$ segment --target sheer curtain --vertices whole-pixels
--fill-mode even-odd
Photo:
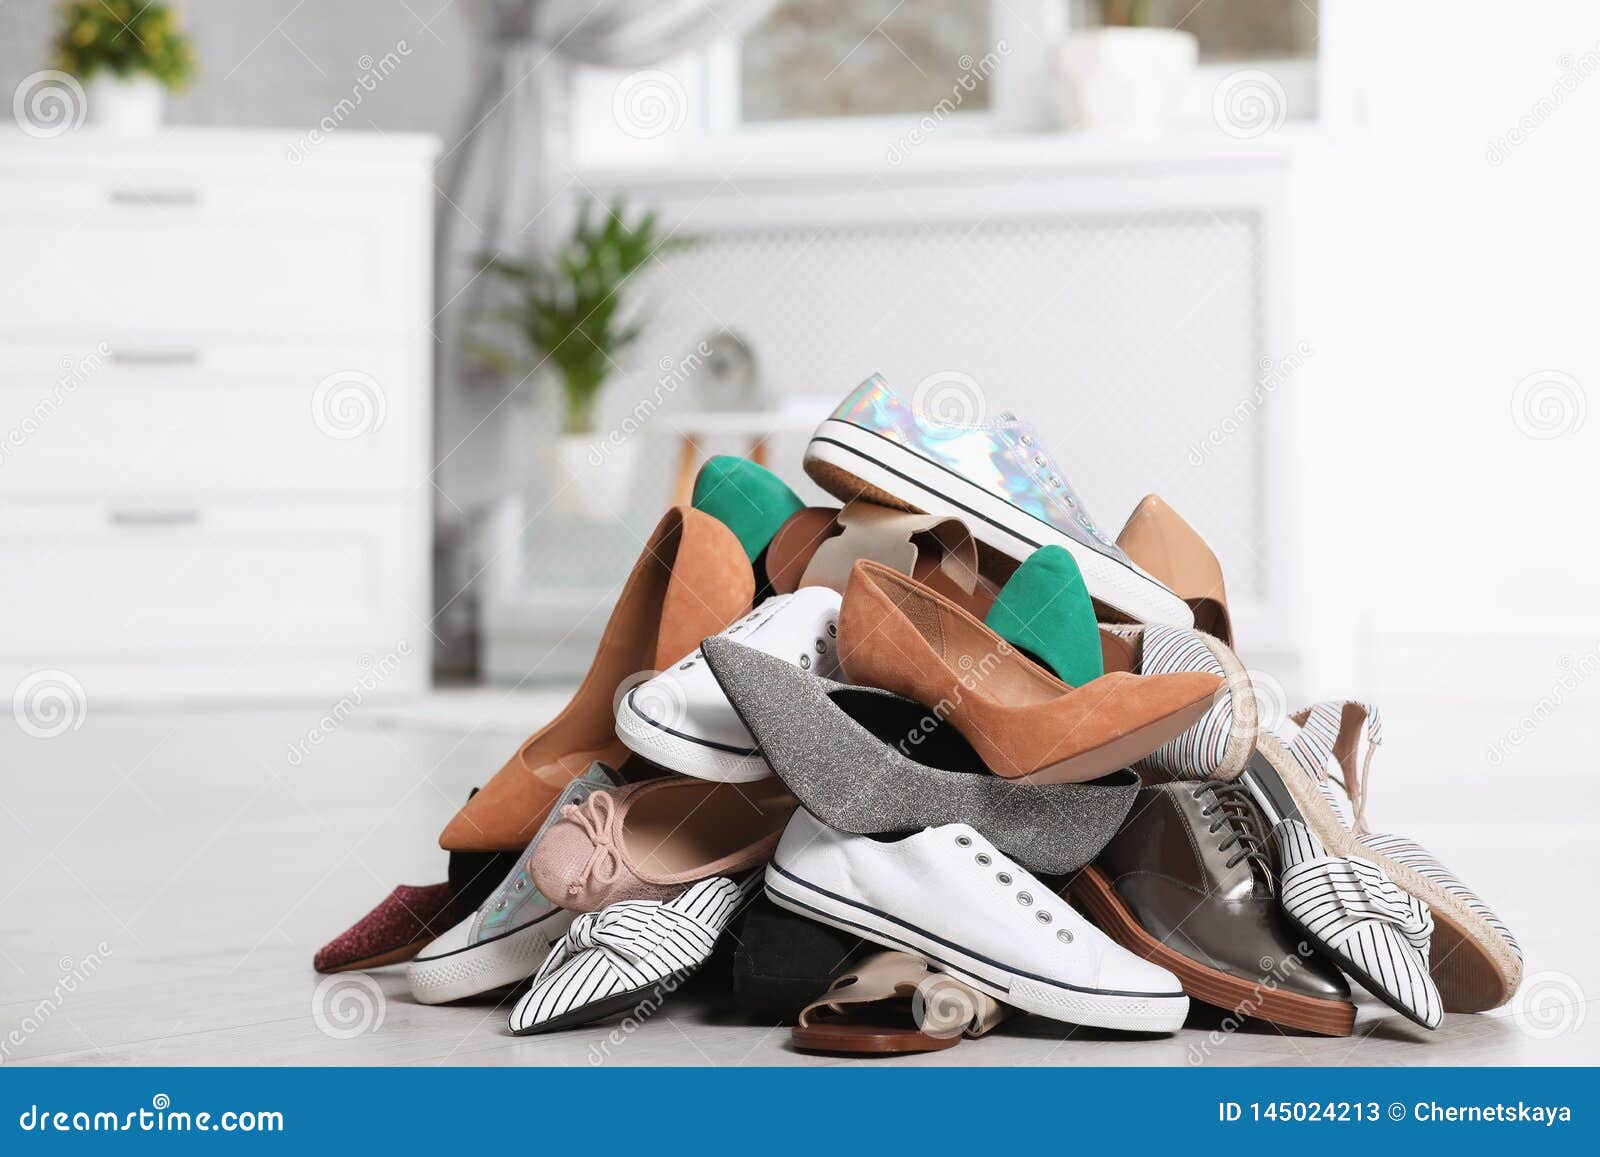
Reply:
[[[570,65],[583,64],[612,68],[643,68],[741,31],[770,11],[778,0],[462,0],[480,39],[482,78],[461,134],[442,154],[439,185],[448,203],[442,205],[435,244],[439,346],[436,379],[442,392],[462,380],[462,325],[480,299],[471,256],[479,252],[533,245],[541,235],[540,223],[561,221],[567,196],[564,169]]]

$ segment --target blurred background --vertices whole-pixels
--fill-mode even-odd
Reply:
[[[103,6],[73,75],[60,4],[12,0],[0,7],[0,86],[15,96],[3,156],[5,446],[4,667],[10,683],[58,667],[106,702],[165,696],[320,694],[347,686],[352,660],[394,657],[393,691],[445,680],[559,683],[581,672],[616,584],[692,458],[769,439],[768,460],[809,498],[798,463],[808,426],[872,371],[907,390],[935,375],[953,406],[1024,413],[1043,429],[1099,520],[1115,527],[1146,491],[1166,495],[1217,548],[1239,602],[1245,656],[1303,695],[1443,693],[1518,701],[1548,692],[1560,654],[1596,661],[1591,536],[1568,520],[1594,480],[1584,389],[1595,373],[1587,263],[1597,227],[1589,200],[1600,20],[1584,3],[1533,6],[1235,0],[1165,3],[787,0],[672,4],[499,2],[179,5],[155,31],[151,65],[122,63],[149,5]],[[567,420],[568,369],[493,320],[526,299],[482,260],[547,254],[567,240],[584,199],[660,215],[657,235],[681,244],[616,288],[622,313],[643,322],[637,341],[603,351],[605,372],[576,426]],[[81,68],[98,51],[129,75]],[[184,53],[161,56],[169,28]]]
[[[823,500],[799,468],[808,431],[872,372],[966,420],[1013,410],[1036,424],[1100,524],[1117,529],[1143,494],[1161,493],[1209,540],[1224,564],[1240,650],[1274,712],[1327,696],[1378,701],[1392,737],[1374,812],[1430,816],[1439,785],[1494,809],[1516,838],[1471,854],[1483,806],[1445,824],[1439,850],[1472,879],[1511,847],[1542,845],[1556,874],[1596,793],[1588,768],[1600,691],[1600,552],[1585,510],[1600,478],[1587,394],[1600,378],[1594,330],[1600,10],[1586,2],[1270,0],[243,0],[222,4],[3,0],[0,9],[0,279],[0,675],[16,727],[0,729],[13,883],[0,915],[17,942],[64,894],[108,918],[131,968],[141,942],[198,938],[178,900],[198,876],[226,877],[244,854],[281,882],[276,922],[224,908],[230,977],[264,945],[297,962],[397,880],[439,876],[433,831],[571,691],[647,533],[707,453],[759,454],[809,501]],[[536,288],[557,251],[584,253],[602,268],[603,319],[540,308]],[[627,229],[599,236],[583,205],[616,207]],[[1520,928],[1536,899],[1491,895]],[[55,948],[15,970],[48,982]],[[1537,770],[1551,790],[1502,796]],[[49,1049],[87,1048],[60,1025]]]

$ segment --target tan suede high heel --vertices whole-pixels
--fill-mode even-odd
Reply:
[[[1218,638],[1231,647],[1234,643],[1221,566],[1205,540],[1169,505],[1156,494],[1146,496],[1134,510],[1117,539],[1117,545],[1141,568],[1156,578],[1186,602],[1194,613],[1194,628]]]
[[[1116,671],[1073,689],[1038,666],[961,608],[925,586],[883,565],[863,560],[853,567],[839,617],[838,651],[843,670],[851,682],[884,688],[920,702],[937,719],[948,720],[970,743],[993,774],[1038,783],[1083,782],[1127,766],[1183,732],[1207,710],[1223,681],[1215,675],[1193,673],[1141,676]]]
[[[522,851],[568,783],[597,761],[616,767],[630,755],[615,733],[614,699],[620,684],[634,674],[663,670],[692,652],[706,636],[718,633],[748,610],[754,593],[754,577],[748,558],[735,535],[719,521],[689,507],[674,507],[661,519],[634,567],[611,614],[592,665],[574,697],[557,718],[534,734],[483,788],[452,819],[440,836],[439,845],[449,851]]]

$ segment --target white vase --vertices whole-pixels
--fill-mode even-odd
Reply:
[[[147,76],[120,77],[103,72],[91,78],[86,87],[91,123],[105,132],[121,136],[140,136],[152,134],[160,128],[164,111],[165,89],[157,80]]]
[[[1178,30],[1136,27],[1108,27],[1073,32],[1062,39],[1055,53],[1056,91],[1060,127],[1072,130],[1139,136],[1158,136],[1172,120],[1197,64],[1198,42],[1192,34]]]
[[[638,447],[635,438],[611,439],[601,432],[593,435],[560,435],[552,448],[545,473],[548,494],[533,496],[535,509],[547,502],[549,511],[558,516],[586,522],[605,522],[621,518],[627,512]]]

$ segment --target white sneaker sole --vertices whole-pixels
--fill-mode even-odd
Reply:
[[[1185,994],[1110,992],[1082,988],[1011,970],[1000,962],[972,953],[947,940],[867,906],[842,898],[808,883],[774,863],[768,865],[764,878],[766,894],[780,907],[897,950],[908,951],[925,958],[931,967],[950,973],[1004,1003],[1030,1013],[1073,1024],[1139,1032],[1172,1032],[1183,1026],[1190,1001]]]
[[[1193,627],[1193,615],[1186,603],[1156,581],[1080,543],[966,479],[885,438],[845,422],[829,419],[820,425],[806,448],[804,464],[822,463],[922,513],[959,516],[979,541],[1020,562],[1044,545],[1059,545],[1068,551],[1079,566],[1091,597],[1141,622]]]
[[[646,718],[633,707],[631,691],[619,705],[615,722],[617,737],[631,750],[658,765],[674,772],[709,781],[739,783],[758,781],[774,774],[762,755],[727,750],[668,729]]]
[[[577,913],[555,908],[543,918],[509,934],[430,959],[413,959],[407,967],[406,978],[414,999],[423,1004],[441,1004],[477,995],[525,980],[536,971],[553,946],[566,932]]]

